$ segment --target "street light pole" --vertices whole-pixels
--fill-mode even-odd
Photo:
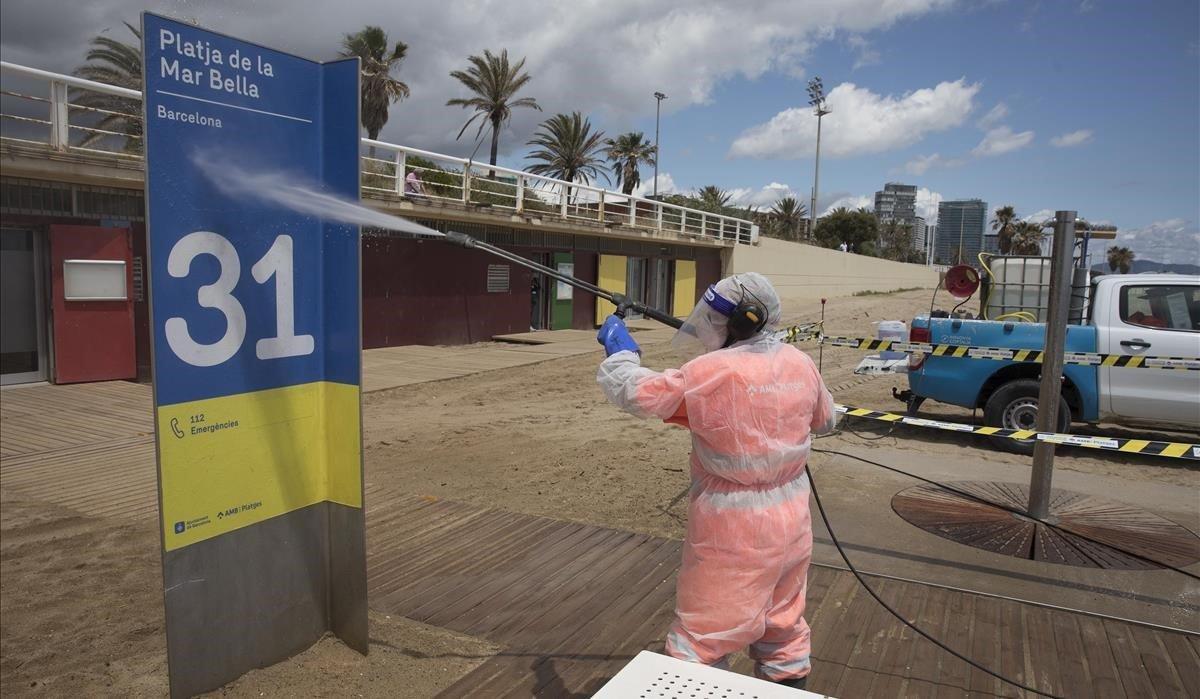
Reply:
[[[655,142],[655,156],[653,194],[654,198],[657,199],[658,193],[658,176],[659,162],[661,155],[659,147],[660,125],[661,102],[668,97],[663,92],[655,92],[654,96],[656,100],[656,119]]]
[[[819,189],[819,170],[821,125],[822,117],[831,111],[826,107],[823,85],[819,77],[814,77],[808,84],[809,104],[814,107],[814,113],[818,119],[818,125],[815,154],[814,179],[810,208],[810,222],[809,237],[813,237],[815,230],[817,201]]]

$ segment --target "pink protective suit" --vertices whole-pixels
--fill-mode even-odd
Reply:
[[[772,337],[768,330],[729,348],[705,353],[680,368],[659,373],[641,367],[638,353],[618,352],[603,362],[597,378],[611,402],[640,417],[657,417],[692,430],[692,486],[682,565],[677,584],[677,618],[667,638],[667,652],[677,658],[711,665],[721,663],[727,655],[748,645],[759,676],[775,681],[806,676],[810,668],[809,628],[803,617],[807,574],[812,548],[808,477],[805,470],[813,432],[831,431],[837,419],[832,399],[811,359],[799,350]],[[778,316],[778,298],[764,278],[754,275],[759,299],[768,295],[774,321]]]

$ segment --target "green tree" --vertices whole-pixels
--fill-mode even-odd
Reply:
[[[454,70],[449,74],[473,93],[474,97],[449,99],[447,106],[460,106],[476,111],[464,124],[457,138],[461,138],[465,131],[476,119],[480,120],[477,137],[481,137],[484,128],[490,123],[492,130],[489,164],[495,165],[497,160],[499,131],[510,119],[513,108],[530,108],[542,111],[535,99],[530,97],[515,98],[516,94],[531,80],[531,76],[523,71],[526,58],[510,65],[506,48],[498,57],[485,49],[482,57],[473,55],[467,59],[471,65],[464,71]]]
[[[714,185],[707,185],[698,190],[697,197],[699,205],[697,208],[714,213],[723,214],[729,205],[731,195],[718,187]]]
[[[607,179],[602,169],[604,161],[600,156],[604,147],[603,131],[592,132],[590,121],[577,111],[570,114],[557,114],[542,122],[529,144],[537,148],[525,157],[530,160],[542,161],[525,167],[529,172],[571,182],[582,181],[586,183],[603,175]]]
[[[409,85],[391,76],[392,72],[397,69],[406,56],[408,46],[403,42],[397,41],[389,54],[387,36],[383,29],[377,26],[368,25],[358,32],[345,35],[342,41],[341,57],[356,57],[360,59],[361,82],[361,99],[360,120],[370,139],[375,139],[388,121],[389,105],[410,96]]]
[[[900,223],[893,219],[883,223],[879,230],[880,239],[882,243],[881,256],[890,260],[905,262],[912,261],[914,255],[913,244],[913,226]]]
[[[1132,267],[1136,255],[1133,251],[1126,247],[1110,246],[1107,251],[1107,263],[1111,271],[1119,271],[1123,274],[1128,273]]]
[[[783,239],[799,240],[801,227],[808,214],[806,206],[795,198],[795,197],[781,197],[772,207],[769,213],[769,217],[773,226]]]
[[[1011,254],[1017,255],[1036,256],[1041,254],[1041,246],[1044,238],[1043,227],[1041,223],[1026,221],[1021,221],[1014,225],[1011,247]]]
[[[878,233],[878,221],[872,212],[863,210],[852,211],[843,207],[839,207],[817,221],[814,236],[819,244],[828,248],[837,248],[841,242],[846,242],[854,252],[861,254],[874,255]]]
[[[135,90],[142,91],[141,31],[126,21],[124,24],[138,41],[128,44],[107,36],[97,35],[92,38],[86,57],[87,63],[76,68],[75,75],[90,80]],[[140,100],[105,94],[87,90],[77,90],[71,97],[71,102],[81,108],[79,111],[100,115],[93,128],[124,134],[125,138],[124,151],[132,153],[142,153],[143,125],[141,115],[142,108]],[[109,135],[104,133],[86,132],[79,145],[86,147],[94,145]]]
[[[608,139],[604,142],[607,148],[606,155],[612,165],[616,185],[621,187],[623,193],[629,195],[640,183],[640,164],[644,163],[648,166],[654,166],[656,154],[654,146],[645,138],[642,132],[631,132],[620,135],[615,139]]]
[[[1014,223],[1016,215],[1013,205],[1006,205],[996,210],[995,215],[991,222],[992,229],[997,233],[997,240],[1000,253],[1004,255],[1010,254],[1012,247],[1012,240],[1015,230]]]

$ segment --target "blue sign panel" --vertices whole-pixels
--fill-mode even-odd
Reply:
[[[322,191],[358,199],[357,62],[320,64],[210,32],[188,24],[148,14],[145,18],[147,178],[157,403],[163,405],[323,380],[359,384],[358,227],[322,221],[228,191],[220,179],[235,169],[265,174],[263,187],[279,179],[321,187]]]
[[[148,13],[144,25],[147,192],[153,353],[163,536],[168,552],[320,502],[361,507],[359,235],[358,227],[327,221],[283,207],[265,189],[296,186],[356,200],[358,196],[358,61],[319,64]]]

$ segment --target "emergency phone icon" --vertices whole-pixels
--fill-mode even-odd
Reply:
[[[170,426],[172,431],[176,438],[182,439],[185,435],[185,433],[179,426],[179,422],[178,418],[172,418],[170,422]]]

